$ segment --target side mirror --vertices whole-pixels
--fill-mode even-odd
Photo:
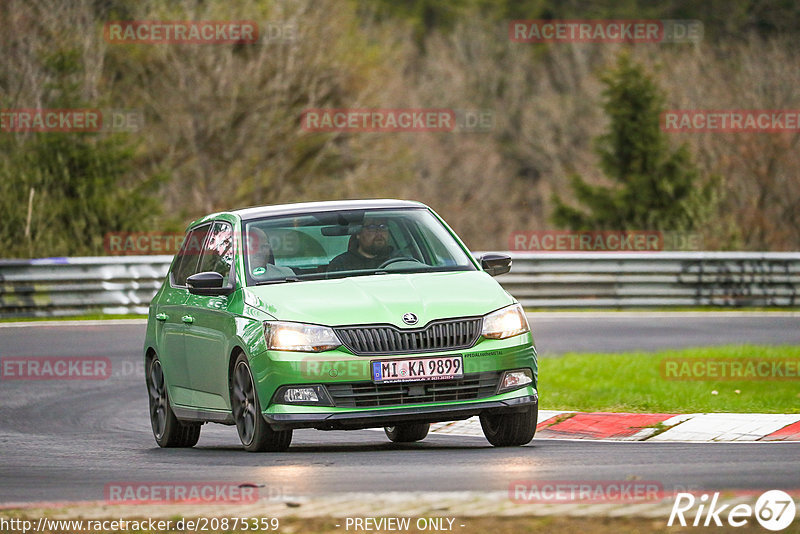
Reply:
[[[487,253],[481,256],[480,261],[482,269],[491,276],[496,276],[507,273],[510,271],[512,265],[512,261],[511,257],[505,254],[495,253]]]
[[[188,277],[186,281],[188,289],[191,294],[209,296],[226,295],[231,292],[231,288],[225,288],[225,279],[220,273],[214,272],[201,272]]]

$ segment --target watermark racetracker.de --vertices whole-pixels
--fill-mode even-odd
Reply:
[[[184,247],[183,254],[188,255],[198,255],[203,253],[205,235],[191,234],[191,242],[185,243],[186,234],[179,232],[162,232],[156,231],[134,232],[117,231],[104,233],[103,248],[106,254],[115,256],[142,255],[174,255]],[[299,246],[299,240],[296,234],[283,232],[278,235],[273,235],[270,240],[270,247],[275,253],[288,254],[296,250]],[[214,235],[216,241],[205,245],[224,249],[232,244],[233,236],[231,231],[226,230]],[[260,232],[245,232],[244,240],[248,250],[255,250],[260,247],[262,238]]]
[[[349,133],[364,132],[368,133],[409,132],[442,132],[465,133],[482,133],[492,131],[496,125],[494,111],[487,109],[416,108],[311,108],[303,111],[300,120],[302,130],[308,132],[345,132]]]
[[[61,356],[43,357],[18,356],[0,358],[0,380],[6,381],[15,380],[21,381],[36,380],[106,380],[112,376],[112,369],[111,360],[106,357],[77,357]]]
[[[123,481],[114,481],[104,485],[104,496],[106,504],[163,504],[179,502],[184,503],[251,503],[261,500],[277,501],[288,498],[287,488],[280,486],[267,486],[250,482],[202,481],[153,481],[145,482]]]
[[[186,21],[164,20],[128,20],[126,21],[109,21],[104,24],[103,33],[104,40],[110,44],[119,45],[124,44],[177,45],[228,45],[290,43],[298,40],[298,25],[290,21],[270,21],[259,23],[252,20],[212,20]]]
[[[109,21],[104,24],[103,33],[104,40],[110,44],[229,44],[256,43],[259,37],[259,28],[257,22],[251,21],[183,21],[134,20],[128,21]]]
[[[728,133],[765,133],[796,132],[800,131],[800,110],[759,109],[677,109],[664,111],[660,115],[660,127],[662,131],[670,133],[707,133],[711,132]]]
[[[509,233],[508,244],[509,250],[521,252],[653,252],[671,250],[702,250],[703,239],[700,233],[640,230],[572,231],[568,230],[540,230],[536,231],[520,231]]]
[[[785,358],[663,358],[660,363],[660,374],[665,380],[678,381],[773,381],[800,380],[800,360]]]
[[[40,133],[48,132],[59,133],[121,132],[122,133],[137,132],[141,130],[144,124],[144,115],[141,110],[133,109],[60,108],[15,108],[13,109],[0,109],[0,132],[15,133],[35,132]]]
[[[649,480],[516,480],[509,485],[509,499],[517,504],[530,503],[565,503],[588,502],[636,502],[659,501],[665,497],[664,487],[660,482]]]
[[[105,252],[109,255],[174,255],[180,250],[185,238],[185,234],[181,232],[109,232],[104,235],[103,246]],[[201,251],[201,243],[196,243],[192,250],[196,254]]]
[[[509,38],[512,42],[523,43],[624,43],[633,44],[656,43],[698,43],[703,39],[704,31],[703,23],[698,20],[666,20],[644,19],[634,20],[578,19],[543,20],[513,20],[509,22],[508,29]]]
[[[0,381],[64,381],[144,378],[145,374],[144,362],[139,360],[125,359],[112,361],[109,357],[99,356],[2,356],[0,360]]]

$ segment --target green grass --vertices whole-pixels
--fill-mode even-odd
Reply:
[[[695,381],[667,379],[662,376],[660,362],[666,358],[772,358],[790,359],[800,363],[800,346],[760,346],[741,345],[735,346],[663,351],[654,353],[590,354],[570,353],[560,357],[539,359],[539,381],[540,409],[588,411],[671,413],[720,412],[755,413],[800,413],[800,379],[786,380],[749,380]]]
[[[106,314],[87,314],[85,315],[50,317],[29,317],[7,318],[0,318],[0,322],[6,323],[11,322],[51,321],[64,321],[87,320],[105,320],[128,319],[147,319],[147,315],[135,314],[122,314],[118,315]]]

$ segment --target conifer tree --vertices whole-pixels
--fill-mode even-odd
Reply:
[[[672,151],[665,133],[660,130],[659,115],[664,109],[665,97],[652,78],[626,54],[621,54],[615,67],[604,74],[601,79],[605,85],[603,109],[610,119],[608,132],[596,139],[596,152],[600,159],[600,169],[612,184],[608,186],[590,184],[576,174],[569,179],[578,207],[569,205],[557,195],[553,195],[554,209],[552,220],[556,225],[574,230],[652,230],[683,231],[698,230],[711,213],[716,179],[702,180],[685,144]]]

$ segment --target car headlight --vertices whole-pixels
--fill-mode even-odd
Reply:
[[[483,324],[482,337],[492,339],[503,339],[518,335],[529,331],[530,329],[525,313],[520,304],[517,303],[488,314],[483,319]]]
[[[300,323],[270,321],[264,323],[266,343],[269,350],[274,350],[308,352],[320,352],[336,348],[342,345],[330,327]]]

